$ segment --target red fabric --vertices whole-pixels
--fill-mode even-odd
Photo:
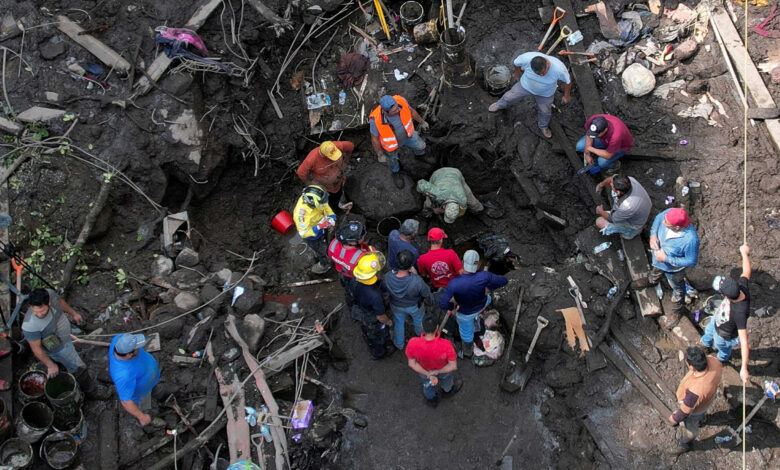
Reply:
[[[458,276],[463,265],[457,254],[452,249],[434,249],[420,256],[417,263],[418,273],[429,277],[434,288],[446,287],[450,280]]]
[[[370,252],[366,244],[360,247],[353,247],[345,246],[335,237],[328,246],[328,255],[333,262],[336,271],[350,278],[354,277],[353,271],[363,254]],[[344,248],[343,253],[342,257],[342,248]]]
[[[681,208],[673,208],[668,211],[665,217],[667,222],[671,225],[675,226],[686,227],[690,224],[690,220],[685,210]]]
[[[315,183],[321,185],[330,193],[335,193],[339,191],[346,178],[346,169],[348,161],[354,149],[354,144],[348,141],[337,141],[333,143],[338,149],[342,151],[342,156],[337,161],[333,161],[326,157],[321,155],[318,147],[314,148],[306,157],[297,170],[297,174],[302,181],[307,184]]]
[[[410,359],[416,360],[422,367],[428,371],[437,370],[443,368],[448,362],[455,361],[457,357],[452,343],[448,340],[437,337],[432,340],[426,340],[423,336],[410,339],[406,349],[406,356]]]
[[[429,229],[427,237],[429,241],[438,241],[443,239],[444,238],[448,238],[445,232],[441,229],[437,227],[436,227]]]
[[[633,146],[634,143],[632,135],[622,120],[614,116],[606,114],[598,114],[590,117],[586,123],[585,128],[588,129],[592,120],[598,116],[604,117],[607,121],[609,126],[605,135],[599,138],[607,147],[605,148],[609,153],[614,154],[621,150],[628,153]]]

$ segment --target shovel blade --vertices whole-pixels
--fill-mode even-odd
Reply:
[[[521,363],[514,366],[510,366],[506,371],[501,386],[502,390],[511,393],[518,391],[523,391],[533,370],[528,368],[526,363]]]

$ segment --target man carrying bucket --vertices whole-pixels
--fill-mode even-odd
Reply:
[[[54,290],[48,289],[36,288],[29,293],[28,301],[30,306],[25,316],[22,326],[24,336],[36,358],[46,366],[48,377],[55,377],[59,372],[58,363],[64,366],[75,378],[87,398],[98,400],[108,399],[109,391],[103,387],[99,387],[88,371],[85,364],[75,349],[71,340],[71,325],[66,314],[72,318],[77,324],[82,322],[82,316],[75,311],[69,304],[58,296]]]
[[[148,412],[151,407],[151,395],[153,387],[158,383],[160,376],[160,370],[154,357],[143,349],[146,339],[143,334],[119,334],[112,339],[108,352],[110,373],[112,380],[115,384],[122,407],[131,415],[137,419],[140,425],[144,426],[152,423],[152,419]]]

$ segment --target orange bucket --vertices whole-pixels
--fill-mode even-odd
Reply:
[[[282,234],[286,234],[293,225],[294,225],[292,216],[288,211],[284,210],[275,215],[271,222],[271,226]]]

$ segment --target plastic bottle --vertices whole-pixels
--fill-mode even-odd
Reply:
[[[721,444],[722,443],[731,441],[732,437],[731,436],[727,436],[721,437],[722,436],[718,436],[714,438],[715,443]]]
[[[192,355],[193,358],[200,358],[203,356],[204,352],[204,350],[200,350],[193,352]]]
[[[618,291],[617,286],[612,286],[612,288],[608,291],[607,296],[606,294],[607,299],[613,299],[617,292]]]
[[[344,105],[346,100],[346,94],[344,90],[341,90],[339,93],[339,103],[340,105]]]
[[[611,242],[603,242],[595,247],[593,250],[594,254],[597,254],[609,248],[612,244]]]
[[[618,257],[621,262],[625,260],[625,256],[623,251],[624,250],[620,249],[617,251]]]
[[[660,283],[659,282],[656,286],[656,293],[659,299],[663,299],[663,289]]]
[[[291,305],[291,313],[296,314],[300,312],[299,306],[297,302],[293,302]]]
[[[427,380],[425,385],[430,387],[431,386],[436,386],[438,383],[438,378],[434,376],[432,376]]]
[[[261,432],[266,442],[272,442],[273,439],[270,433],[270,429],[266,424],[262,424],[261,427]]]

